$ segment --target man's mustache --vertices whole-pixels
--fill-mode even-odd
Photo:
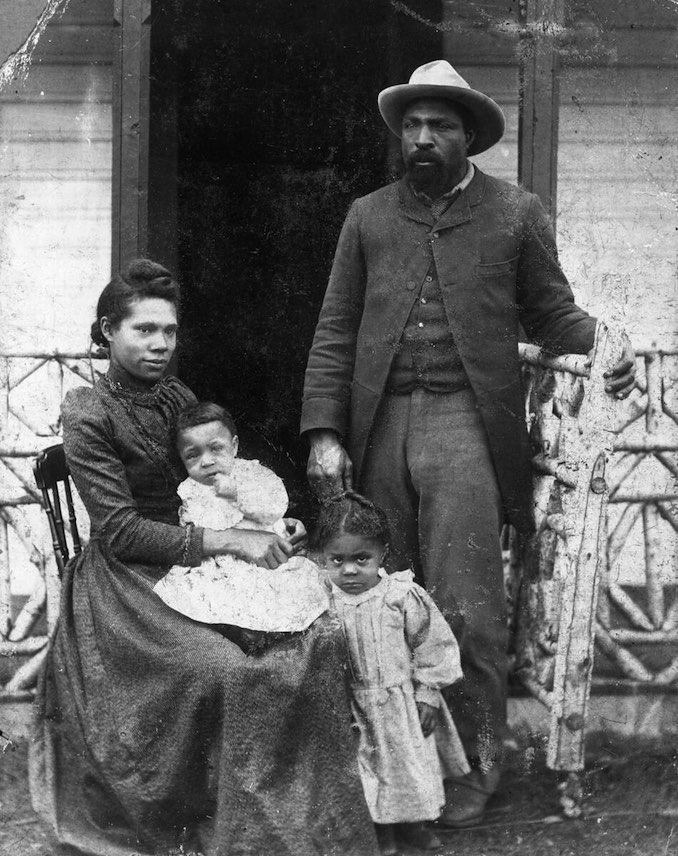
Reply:
[[[426,152],[416,152],[408,156],[407,161],[408,165],[424,163],[432,163],[440,165],[442,162],[440,157],[434,153]]]

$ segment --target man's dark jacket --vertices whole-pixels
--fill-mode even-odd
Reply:
[[[593,346],[596,320],[578,307],[559,264],[553,229],[537,196],[484,174],[476,168],[475,177],[437,222],[428,207],[418,200],[404,179],[353,202],[341,233],[306,372],[301,430],[334,429],[343,440],[358,475],[364,459],[369,433],[410,311],[434,257],[448,321],[484,421],[508,519],[520,530],[529,530],[533,522],[530,459],[518,355],[519,324],[530,339],[552,353],[587,353]]]

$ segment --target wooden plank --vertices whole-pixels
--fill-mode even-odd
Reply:
[[[14,85],[0,92],[0,102],[4,105],[13,103],[23,105],[29,103],[42,105],[75,103],[81,105],[85,102],[89,104],[106,105],[110,111],[111,93],[111,51],[109,51],[109,63],[89,67],[85,76],[81,67],[53,66],[46,66],[41,63],[34,64],[26,77]],[[111,41],[110,26],[106,37]],[[110,115],[108,119],[110,125]]]
[[[586,43],[575,28],[572,35],[574,40],[571,47],[563,51],[561,55],[564,65],[577,68],[600,67],[627,68],[675,68],[678,62],[678,34],[675,30],[659,29],[638,30],[630,29],[602,29],[599,34]]]
[[[44,39],[39,42],[35,57],[41,64],[72,65],[110,62],[111,47],[108,28],[110,21],[103,24],[98,22],[78,24],[63,24],[57,19],[51,23]]]
[[[146,254],[148,239],[148,178],[150,35],[151,0],[116,0],[114,14],[113,130],[112,268],[115,272],[132,259]]]
[[[113,0],[97,0],[93,2],[89,0],[69,0],[63,15],[56,19],[52,24],[75,25],[85,24],[89,25],[96,24],[110,27],[113,10]]]
[[[538,194],[551,216],[555,218],[556,206],[558,122],[559,110],[559,54],[556,48],[555,36],[564,19],[564,0],[524,0],[524,30],[521,53],[520,77],[519,164],[518,168],[519,180],[527,189]]]
[[[149,141],[148,154],[148,184],[149,194],[148,217],[148,255],[163,264],[174,272],[178,272],[179,220],[178,186],[179,108],[178,100],[182,85],[179,77],[181,65],[177,58],[173,41],[176,37],[174,19],[161,4],[154,12],[151,36],[151,76]]]
[[[624,26],[642,29],[649,26],[656,27],[677,28],[678,18],[673,0],[666,2],[651,2],[639,4],[637,0],[568,0],[566,12],[567,16],[566,21],[568,26],[578,23],[594,23],[605,27],[616,26]]]

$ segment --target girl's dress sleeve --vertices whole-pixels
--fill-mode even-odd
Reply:
[[[266,526],[270,526],[283,517],[287,509],[289,501],[288,495],[282,480],[273,472],[256,461],[238,459],[234,468],[233,475],[237,490],[236,502],[244,517]]]
[[[106,413],[91,390],[84,388],[71,391],[64,400],[62,407],[64,449],[73,480],[90,517],[92,536],[97,535],[122,562],[169,566],[175,564],[199,566],[202,556],[202,529],[169,524],[150,520],[140,514],[127,479],[124,465],[112,442],[112,430]]]
[[[441,698],[439,690],[456,682],[463,677],[458,644],[452,631],[428,593],[413,582],[404,600],[405,626],[405,635],[413,657],[412,672],[416,701],[423,702],[435,707],[439,706]]]

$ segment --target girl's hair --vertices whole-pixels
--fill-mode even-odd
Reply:
[[[342,533],[363,536],[377,541],[386,546],[390,543],[390,530],[387,518],[383,510],[363,496],[353,491],[347,491],[321,507],[317,523],[315,540],[317,549],[322,550],[330,540]]]
[[[209,402],[195,402],[187,406],[179,412],[175,422],[173,434],[174,445],[177,445],[181,432],[194,427],[212,422],[220,422],[230,433],[232,437],[237,437],[237,431],[234,419],[227,410],[215,403]]]
[[[108,347],[108,342],[101,330],[101,319],[106,317],[114,329],[129,313],[131,304],[140,299],[150,297],[162,298],[173,304],[178,314],[180,302],[180,288],[170,272],[160,264],[147,259],[136,259],[114,277],[105,287],[101,293],[97,303],[96,318],[91,328],[91,339],[97,346]]]

